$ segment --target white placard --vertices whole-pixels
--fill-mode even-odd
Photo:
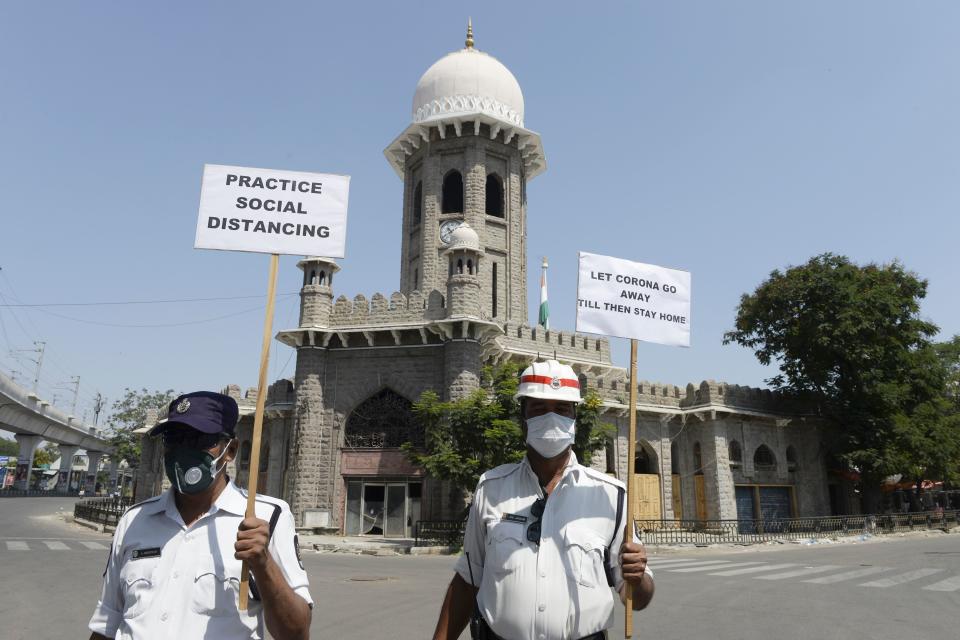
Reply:
[[[576,325],[576,331],[628,338],[669,345],[690,347],[690,272],[682,271],[612,257],[580,252]]]
[[[195,248],[344,258],[350,176],[206,164],[204,168]]]

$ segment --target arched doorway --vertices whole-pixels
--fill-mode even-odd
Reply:
[[[659,456],[647,440],[637,439],[636,448],[632,477],[633,513],[636,520],[662,520],[662,515]]]
[[[341,468],[346,486],[344,529],[345,535],[373,535],[395,537],[410,537],[420,515],[422,488],[422,470],[414,468],[409,462],[400,447],[407,442],[418,448],[423,445],[423,432],[414,418],[411,402],[391,389],[385,388],[369,397],[355,408],[347,419],[344,431],[344,444],[341,453]]]

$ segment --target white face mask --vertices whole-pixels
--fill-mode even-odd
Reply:
[[[545,458],[553,458],[561,453],[574,442],[576,425],[575,419],[552,412],[526,419],[527,429],[527,435],[526,442],[538,453]]]

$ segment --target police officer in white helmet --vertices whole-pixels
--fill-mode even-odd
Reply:
[[[571,368],[554,360],[534,363],[522,372],[518,393],[527,452],[522,462],[499,466],[480,477],[465,530],[464,550],[444,599],[433,640],[457,640],[469,621],[473,638],[509,640],[597,640],[606,638],[606,629],[612,626],[617,593],[624,600],[627,589],[632,589],[634,610],[644,609],[653,598],[654,584],[643,545],[637,539],[624,543],[625,491],[621,482],[605,474],[579,464],[571,449],[575,436],[576,405],[582,402],[578,379]]]

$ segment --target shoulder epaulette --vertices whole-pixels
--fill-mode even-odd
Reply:
[[[608,474],[593,468],[581,465],[581,470],[592,478],[612,485],[620,489],[625,489],[626,486],[624,482]]]
[[[137,508],[146,504],[154,502],[160,499],[163,495],[163,494],[153,497],[132,505],[126,509],[128,511]]]
[[[508,476],[517,470],[522,463],[507,463],[496,467],[482,474],[479,480],[478,485],[488,481]]]

